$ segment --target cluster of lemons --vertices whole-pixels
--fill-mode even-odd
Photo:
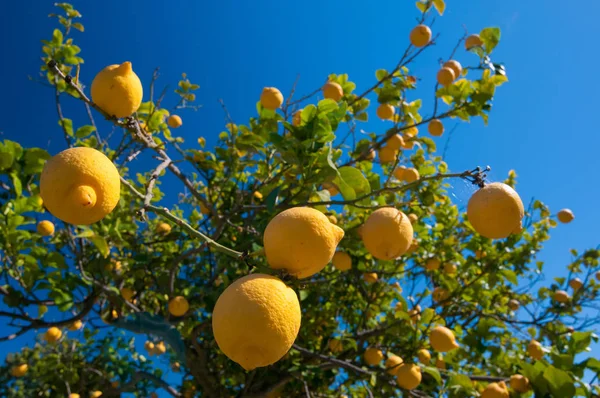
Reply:
[[[297,294],[280,279],[272,275],[256,273],[242,277],[227,287],[218,299],[212,315],[212,323],[215,340],[224,354],[247,370],[274,364],[289,351],[300,329],[301,309]],[[120,195],[120,176],[114,164],[103,154],[94,148],[69,148],[51,158],[43,169],[40,185],[42,202],[50,213],[64,222],[78,225],[95,223],[110,213],[118,203]],[[345,232],[319,210],[307,207],[294,207],[281,212],[270,221],[264,232],[264,248],[267,262],[272,269],[283,270],[299,279],[311,277],[331,262],[341,271],[352,269],[352,257],[347,253],[336,250]],[[479,234],[492,239],[500,239],[520,231],[524,210],[520,196],[509,186],[502,183],[491,183],[478,190],[469,200],[467,212],[469,222]],[[414,250],[412,223],[418,221],[414,215],[408,216],[392,206],[374,210],[359,230],[365,249],[377,260],[394,260]],[[130,116],[141,103],[142,85],[127,61],[121,65],[112,65],[100,72],[92,84],[92,100],[107,113],[116,117]],[[385,363],[389,373],[395,375],[401,388],[414,389],[421,381],[420,367],[413,363],[407,363],[391,353]],[[430,345],[439,353],[458,348],[453,332],[442,325],[430,330]],[[392,162],[399,149],[406,147],[405,137],[417,135],[416,128],[406,130],[404,135],[391,136],[378,153],[382,162]],[[283,103],[283,97],[277,88],[268,87],[263,90],[260,100],[263,108],[277,110]],[[431,29],[420,24],[410,34],[411,43],[419,48],[431,41]],[[189,310],[189,302],[179,295],[168,302],[168,310],[173,317],[183,317]],[[345,93],[337,82],[327,82],[323,88],[324,97],[340,101]],[[413,168],[398,167],[393,173],[398,180],[412,182],[419,179],[419,172]],[[383,360],[383,353],[375,347],[369,347],[364,356],[366,362],[373,366]],[[156,344],[148,341],[145,346],[149,353],[162,354],[167,350],[162,341]],[[63,336],[60,329],[52,327],[45,334],[46,342],[56,342]],[[442,69],[444,75],[460,72],[460,63],[450,60]],[[48,220],[37,226],[41,235],[51,235],[55,228]],[[390,119],[396,110],[385,104],[377,112],[382,119]],[[440,121],[432,121],[428,130],[435,136],[444,132]],[[421,362],[429,362],[431,355],[425,348],[417,353]],[[135,294],[129,287],[120,291],[124,299],[131,301]],[[163,234],[170,233],[170,224],[160,223],[155,231]],[[341,340],[330,340],[330,348],[334,353],[341,350]],[[528,348],[531,355],[544,355],[538,343]],[[27,370],[27,364],[13,368],[13,375],[23,375]],[[492,383],[485,389],[506,389],[504,383]],[[434,294],[437,301],[447,299],[447,292],[439,291]],[[365,282],[377,282],[377,274],[365,274]],[[415,307],[410,314],[413,320],[420,318],[420,308]],[[427,267],[435,269],[440,267],[439,260],[431,259]],[[562,213],[558,219],[567,222],[572,220],[572,214]],[[334,196],[339,191],[332,183],[325,186]],[[175,127],[181,126],[181,119],[177,117],[168,123]],[[301,124],[301,113],[296,113],[292,121],[296,125]],[[448,273],[456,273],[456,267],[449,266]],[[73,327],[82,328],[80,320]],[[210,211],[204,206],[203,213]]]

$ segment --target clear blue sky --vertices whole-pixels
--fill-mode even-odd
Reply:
[[[363,1],[356,0],[287,2],[283,1],[133,1],[109,0],[94,2],[80,0],[72,2],[82,14],[86,32],[73,34],[85,60],[80,78],[88,83],[103,66],[129,60],[144,83],[148,83],[155,66],[162,68],[158,87],[168,83],[173,90],[181,72],[187,72],[192,81],[201,85],[196,97],[204,107],[197,112],[183,111],[184,126],[177,131],[192,145],[198,136],[206,137],[209,147],[223,128],[224,116],[217,99],[223,98],[235,122],[243,123],[253,114],[262,86],[277,86],[286,94],[299,73],[298,93],[308,93],[320,85],[328,73],[348,73],[360,92],[374,83],[374,70],[393,67],[400,57],[417,14],[414,2],[397,0]],[[548,278],[564,271],[570,248],[583,249],[597,245],[600,216],[596,203],[599,195],[596,172],[600,167],[598,127],[595,122],[596,98],[600,89],[597,68],[600,55],[590,45],[600,34],[600,2],[587,2],[585,7],[568,6],[560,0],[545,1],[543,6],[529,0],[447,0],[448,12],[433,25],[433,31],[442,33],[437,46],[427,51],[412,67],[422,80],[420,93],[424,99],[424,114],[431,110],[433,81],[440,57],[446,57],[466,26],[471,33],[487,26],[500,26],[503,35],[493,60],[505,62],[510,82],[498,89],[488,128],[478,121],[460,124],[452,138],[446,161],[454,172],[480,165],[492,165],[491,179],[503,180],[511,168],[518,171],[518,192],[526,203],[534,196],[548,204],[553,212],[569,206],[577,217],[573,223],[557,227],[540,258],[546,261]],[[38,74],[41,40],[49,37],[57,21],[46,17],[53,9],[51,1],[23,0],[5,3],[0,20],[3,60],[0,64],[2,80],[0,139],[14,139],[26,146],[39,146],[55,153],[65,148],[57,121],[52,90],[28,80],[27,76]],[[77,102],[66,103],[66,113],[78,125],[86,122],[83,107]],[[471,189],[456,181],[454,195],[465,205]],[[477,58],[461,49],[456,58],[464,65],[474,65]],[[381,122],[373,121],[367,129],[383,132]],[[448,135],[437,140],[442,147]],[[101,133],[107,133],[107,125],[101,125]],[[174,95],[165,104],[174,105]]]

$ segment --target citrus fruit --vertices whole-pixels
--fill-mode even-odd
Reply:
[[[426,349],[420,349],[417,353],[418,358],[420,362],[426,365],[430,364],[431,356],[430,352]]]
[[[335,268],[341,271],[345,271],[350,270],[352,265],[352,261],[350,255],[345,252],[339,251],[337,251],[334,255],[332,259],[332,262]]]
[[[182,124],[182,120],[180,116],[176,115],[172,115],[168,118],[167,122],[168,126],[172,128],[179,128]]]
[[[127,301],[131,301],[135,293],[134,292],[131,288],[127,287],[123,287],[120,291],[122,297]]]
[[[426,261],[425,265],[425,268],[430,271],[437,270],[439,269],[441,265],[441,261],[439,259],[435,258],[430,258]]]
[[[267,261],[271,268],[278,269],[286,269],[288,273],[299,278],[306,278],[320,271],[331,261],[337,245],[344,236],[344,231],[336,225],[332,224],[324,214],[312,208],[304,207],[295,207],[281,212],[270,221],[265,230],[263,239]]]
[[[410,390],[414,389],[420,385],[422,377],[421,371],[420,367],[414,364],[404,364],[399,366],[396,372],[397,379],[397,383],[400,387],[405,389]]]
[[[386,207],[375,210],[368,218],[363,227],[363,233],[362,240],[367,250],[376,258],[382,260],[391,260],[397,258],[405,253],[410,246],[413,238],[413,228],[407,216],[402,212],[392,207]]]
[[[67,327],[69,331],[76,331],[80,329],[83,325],[81,320],[76,320]]]
[[[25,375],[27,373],[28,369],[28,365],[26,364],[18,364],[20,365],[13,366],[10,371],[11,376],[16,377],[21,377]]]
[[[374,283],[378,281],[378,277],[377,273],[364,273],[363,276],[363,280],[367,283]]]
[[[455,349],[459,347],[455,340],[454,333],[449,329],[443,326],[437,326],[430,331],[429,338],[431,346],[438,352],[447,352]]]
[[[277,88],[273,87],[264,87],[260,97],[260,102],[263,108],[271,110],[275,110],[281,107],[283,103],[283,96],[281,92]]]
[[[400,181],[402,181],[404,178],[404,173],[406,169],[406,167],[404,166],[397,166],[393,173],[394,177]]]
[[[302,110],[298,110],[293,114],[292,121],[293,126],[295,126],[297,127],[301,125],[302,120],[301,116],[302,114]]]
[[[436,78],[438,83],[443,86],[447,86],[451,84],[452,84],[455,79],[455,75],[453,70],[451,68],[447,67],[442,67],[438,72]]]
[[[149,341],[146,341],[144,345],[144,348],[152,355],[154,354],[154,350],[155,346],[153,342]]]
[[[404,141],[403,137],[399,134],[393,134],[386,142],[386,144],[390,149],[398,151],[404,145]]]
[[[473,34],[469,36],[468,36],[465,41],[465,47],[468,51],[469,50],[474,47],[481,47],[483,46],[483,42],[478,34]]]
[[[166,351],[166,345],[165,347],[164,342],[161,341],[154,345],[154,352],[156,355],[160,355],[165,353]]]
[[[91,93],[92,101],[104,111],[110,115],[118,118],[122,118],[130,116],[138,109],[141,103],[143,95],[143,88],[140,80],[137,75],[133,72],[131,62],[125,62],[120,65],[111,65],[106,67],[95,76],[91,86]]]
[[[169,301],[168,306],[169,311],[172,316],[179,317],[185,315],[189,309],[189,304],[185,297],[181,296],[176,296]]]
[[[70,398],[80,398],[80,394],[76,393],[72,393],[67,397]]]
[[[450,295],[449,291],[445,289],[440,287],[436,287],[432,292],[432,297],[434,301],[438,302],[447,300],[450,296]]]
[[[407,168],[404,173],[403,176],[404,181],[408,183],[411,183],[416,181],[419,180],[420,176],[418,171],[414,168]]]
[[[383,120],[390,120],[394,117],[395,109],[392,105],[388,104],[380,104],[377,109],[376,113],[379,118]]]
[[[336,215],[330,215],[326,217],[328,218],[328,219],[332,224],[337,225],[338,221],[336,217],[334,216]]]
[[[378,349],[373,347],[370,347],[365,350],[363,357],[365,361],[368,365],[374,366],[379,364],[383,359],[384,357],[382,351]]]
[[[449,60],[443,64],[443,67],[447,67],[452,69],[456,78],[460,77],[462,74],[462,67],[460,63],[458,61],[454,60]]]
[[[436,368],[441,369],[446,369],[446,364],[444,359],[442,358],[437,358],[435,364]]]
[[[43,220],[37,224],[37,232],[42,236],[49,236],[53,235],[55,231],[55,227],[53,223],[51,221]]]
[[[328,343],[328,347],[331,352],[336,353],[341,352],[343,349],[343,345],[341,340],[337,339],[330,339]]]
[[[167,234],[171,231],[171,227],[169,224],[165,223],[159,223],[156,228],[156,233],[161,234]]]
[[[515,374],[510,377],[510,385],[512,389],[519,393],[524,393],[530,390],[530,386],[528,378],[519,374]]]
[[[341,100],[344,94],[343,90],[340,84],[336,82],[329,81],[321,88],[325,99],[331,99],[337,102]]]
[[[328,191],[329,191],[331,197],[336,196],[339,192],[338,187],[335,185],[331,183],[323,183],[322,186],[322,188]]]
[[[381,164],[394,163],[398,155],[398,151],[388,146],[384,146],[379,149],[378,152]]]
[[[104,394],[100,391],[93,391],[91,392],[90,393],[90,398],[98,398],[102,396]]]
[[[117,168],[104,154],[92,148],[82,147],[74,147],[63,151],[49,159],[43,169],[40,182],[40,190],[46,209],[56,217],[67,223],[78,225],[89,225],[102,219],[114,209],[120,199],[120,178]]]
[[[496,182],[486,185],[473,194],[468,203],[467,210],[468,219],[476,232],[485,237],[492,239],[507,238],[515,228],[521,225],[521,221],[524,215],[524,209],[523,204],[518,194],[509,186],[503,183]]]
[[[233,361],[239,364],[246,370],[250,370],[275,363],[289,351],[299,331],[301,319],[301,308],[296,293],[276,277],[264,274],[251,274],[237,280],[228,287],[218,299],[213,311],[212,325],[215,339],[222,352]]]
[[[557,213],[557,217],[560,222],[563,223],[569,223],[574,220],[574,215],[572,211],[569,209],[562,209]]]
[[[57,341],[61,338],[62,334],[62,332],[59,328],[55,327],[50,327],[46,332],[44,336],[44,338],[47,342],[52,343],[56,342]]]
[[[422,24],[416,26],[411,32],[409,36],[410,41],[413,46],[418,47],[423,47],[429,43],[431,39],[432,35],[432,30],[427,26]]]
[[[577,290],[578,290],[583,287],[583,283],[581,279],[577,278],[573,278],[573,279],[569,281],[569,285],[572,289]]]
[[[553,298],[555,299],[554,300],[560,303],[567,303],[569,300],[569,296],[567,292],[563,290],[559,290],[555,292],[554,293]]]
[[[253,197],[258,200],[262,200],[263,198],[263,197],[262,193],[258,191],[254,191],[253,193]]]
[[[412,213],[408,215],[409,220],[411,223],[412,224],[416,223],[418,220],[418,216],[416,214]]]
[[[414,137],[418,135],[418,128],[414,125],[407,128],[403,131],[403,135],[406,137]]]
[[[530,357],[534,359],[539,360],[544,356],[544,351],[541,345],[538,341],[534,340],[531,340],[529,344],[528,343],[527,351]]]
[[[443,268],[444,272],[445,273],[449,275],[455,274],[457,271],[457,266],[453,263],[446,263]]]
[[[428,125],[428,132],[433,136],[438,137],[442,135],[444,131],[444,127],[442,122],[438,119],[432,119]]]
[[[482,398],[509,398],[510,395],[505,383],[501,381],[497,383],[493,382],[488,384],[482,392],[480,396]]]
[[[508,302],[508,306],[512,311],[516,311],[520,308],[520,304],[518,300],[512,299]]]
[[[387,373],[391,375],[396,375],[397,372],[399,367],[403,362],[402,358],[396,355],[392,354],[390,354],[390,356],[386,359],[385,364],[385,368],[387,369]]]

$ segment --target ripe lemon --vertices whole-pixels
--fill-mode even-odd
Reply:
[[[510,395],[505,383],[501,381],[502,382],[496,383],[489,383],[482,392],[480,396],[482,398],[509,398]]]
[[[530,390],[530,386],[528,378],[524,376],[517,374],[510,376],[510,385],[512,389],[519,393],[524,393]]]
[[[435,258],[430,258],[426,261],[425,268],[430,271],[437,270],[440,268],[441,262],[439,259]]]
[[[21,364],[19,365],[13,366],[10,371],[11,376],[16,377],[21,377],[25,375],[27,373],[28,369],[28,365],[26,364]]]
[[[397,379],[397,384],[402,388],[409,390],[415,389],[420,385],[422,377],[421,371],[420,367],[414,364],[404,364],[399,366],[396,373]]]
[[[181,367],[179,363],[180,362],[176,362],[171,365],[171,370],[174,372],[180,372]]]
[[[567,303],[569,300],[569,296],[567,292],[562,290],[557,290],[559,291],[554,292],[553,299],[554,297],[554,300],[560,303]]]
[[[341,271],[346,271],[351,269],[352,263],[351,256],[346,253],[341,251],[337,251],[334,255],[332,259],[332,262],[335,268]]]
[[[37,226],[37,232],[42,236],[49,236],[53,235],[55,231],[55,227],[53,223],[50,221],[44,220],[40,222],[39,222]]]
[[[400,181],[402,181],[404,178],[404,173],[406,169],[406,167],[404,166],[398,166],[394,171],[393,173],[394,177]]]
[[[171,128],[179,128],[182,124],[182,120],[180,116],[176,115],[172,115],[168,118],[167,123]]]
[[[169,301],[168,306],[169,311],[172,316],[179,317],[185,315],[189,309],[189,304],[185,297],[181,296],[176,296]]]
[[[415,141],[413,140],[409,140],[410,137],[404,136],[404,144],[402,145],[402,149],[408,150],[412,150],[413,149],[415,145]]]
[[[169,224],[165,223],[159,223],[155,229],[156,233],[161,234],[166,234],[170,233],[171,229],[171,227]]]
[[[418,357],[420,362],[426,365],[428,365],[429,364],[431,359],[431,355],[429,351],[426,349],[420,349],[417,354]]]
[[[378,349],[373,347],[370,347],[365,350],[363,357],[365,361],[368,365],[374,366],[379,364],[383,359],[384,357],[382,351]]]
[[[456,79],[462,75],[462,67],[460,63],[455,60],[451,60],[446,62],[443,64],[443,67],[447,67],[453,70]]]
[[[418,216],[416,214],[412,213],[408,215],[409,220],[411,223],[412,224],[416,223],[418,220]]]
[[[52,343],[56,342],[57,341],[61,338],[62,334],[62,332],[59,328],[55,327],[50,327],[46,332],[44,336],[44,338],[47,342]]]
[[[413,238],[413,229],[409,219],[403,212],[391,207],[386,207],[375,210],[369,217],[363,226],[363,233],[362,240],[367,250],[376,258],[382,260],[391,260],[397,258],[405,253],[410,246]]]
[[[111,161],[102,153],[92,148],[80,147],[74,147],[63,151],[48,160],[43,169],[40,182],[41,195],[46,208],[55,216],[65,222],[77,225],[89,225],[102,219],[114,209],[120,199],[120,177],[117,169]]]
[[[331,352],[336,353],[343,351],[343,345],[341,340],[337,339],[330,339],[328,343],[328,347]]]
[[[569,223],[574,220],[574,215],[572,211],[569,209],[562,209],[557,213],[557,217],[560,222],[563,223]]]
[[[378,281],[378,277],[377,273],[364,273],[363,276],[363,280],[367,283],[374,283]]]
[[[403,131],[403,135],[406,137],[410,137],[410,138],[414,137],[418,135],[418,129],[416,126],[412,126]]]
[[[390,354],[390,356],[386,359],[385,364],[385,368],[387,369],[387,373],[391,375],[396,375],[397,372],[400,366],[403,362],[402,358],[396,355],[392,354]]]
[[[498,239],[505,238],[520,225],[524,214],[524,209],[523,204],[518,194],[509,186],[503,183],[496,182],[486,185],[473,194],[468,203],[467,212],[468,219],[476,232],[485,237],[492,239]]]
[[[457,266],[453,263],[445,263],[443,269],[444,269],[444,273],[450,275],[455,274],[457,271]]]
[[[397,151],[401,149],[401,148],[404,144],[404,140],[402,136],[399,134],[395,134],[388,138],[388,139],[386,143],[387,144],[386,146],[393,150]]]
[[[429,338],[431,346],[438,352],[447,352],[455,349],[460,346],[456,343],[454,333],[449,329],[443,326],[437,326],[430,331]]]
[[[131,301],[134,295],[134,291],[131,288],[127,287],[123,287],[120,291],[122,297],[127,301]]]
[[[268,264],[275,269],[285,269],[291,274],[299,278],[306,278],[322,270],[332,259],[337,245],[344,236],[344,231],[336,225],[332,224],[324,214],[312,208],[304,207],[296,207],[281,212],[270,221],[264,233],[264,247]]]
[[[335,185],[331,183],[323,183],[322,186],[322,188],[328,191],[329,191],[331,197],[336,196],[339,192],[338,187]]]
[[[540,360],[543,358],[544,354],[544,349],[543,351],[541,344],[537,341],[532,339],[528,345],[527,350],[528,353],[533,359]]]
[[[583,287],[583,283],[581,279],[577,278],[575,278],[569,281],[569,285],[572,289],[577,290],[578,290]]]
[[[447,300],[450,296],[450,292],[449,291],[445,289],[440,287],[436,287],[433,291],[432,293],[432,297],[434,301],[438,302]]]
[[[444,131],[444,127],[442,122],[438,119],[432,119],[428,125],[428,132],[433,136],[438,137],[442,135]]]
[[[72,393],[67,397],[70,398],[80,398],[80,394],[76,393]]]
[[[301,125],[302,120],[301,116],[302,114],[302,110],[298,110],[293,114],[292,121],[293,126],[295,126],[297,127]]]
[[[67,327],[69,331],[76,331],[80,329],[83,325],[81,320],[76,320]]]
[[[143,95],[143,88],[140,80],[137,75],[133,72],[131,62],[125,62],[120,65],[111,65],[106,67],[95,76],[91,86],[91,93],[92,101],[108,114],[120,118],[128,117],[134,113],[139,107],[141,103]]]
[[[480,250],[476,250],[475,253],[475,257],[476,259],[480,259],[486,257],[487,255],[488,254],[484,251]]]
[[[437,76],[437,81],[440,85],[445,86],[452,84],[455,79],[455,75],[453,70],[451,68],[447,67],[443,67],[438,71]]]
[[[253,197],[258,200],[262,200],[263,199],[263,195],[259,191],[255,191],[254,193],[253,191]]]
[[[392,105],[388,104],[380,104],[377,109],[376,113],[379,118],[383,120],[391,120],[393,117],[395,113],[395,109]]]
[[[409,36],[410,41],[413,46],[418,47],[423,47],[429,43],[431,39],[432,35],[431,29],[427,26],[422,24],[416,26],[411,32]]]
[[[342,98],[344,94],[343,90],[340,84],[333,82],[329,81],[322,87],[322,91],[325,98],[327,99],[331,99],[337,102],[339,102]]]
[[[474,47],[481,47],[483,46],[483,42],[478,34],[473,34],[469,36],[468,36],[465,41],[465,48],[468,50]]]
[[[384,146],[379,149],[378,152],[381,164],[394,163],[398,155],[398,151],[388,146]]]
[[[92,391],[90,394],[90,398],[98,398],[102,396],[104,394],[100,391]]]
[[[155,346],[153,342],[149,341],[146,341],[144,345],[144,348],[152,355],[154,354],[154,350]]]
[[[409,311],[408,312],[409,315],[413,324],[417,323],[421,318],[421,308],[418,304],[416,307]]]
[[[239,364],[246,370],[250,370],[275,363],[289,351],[299,331],[301,320],[301,309],[296,293],[276,277],[264,274],[251,274],[237,280],[226,289],[218,299],[213,311],[212,325],[215,339],[219,347],[227,357]]]
[[[337,218],[333,215],[329,215],[328,217],[327,215],[328,220],[333,224],[336,225],[338,222]]]
[[[164,354],[166,351],[166,346],[163,344],[165,343],[161,341],[156,344],[155,343],[154,350],[155,354],[158,355]]]
[[[263,108],[271,110],[276,110],[282,106],[284,100],[282,93],[278,89],[274,87],[264,87],[260,97],[260,102]]]
[[[519,301],[515,299],[511,299],[508,303],[508,307],[513,311],[517,311],[520,307],[520,305]]]
[[[407,168],[403,174],[403,178],[405,182],[410,183],[414,182],[420,179],[419,171],[414,168]]]

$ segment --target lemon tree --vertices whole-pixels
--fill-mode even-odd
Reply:
[[[3,350],[11,351],[0,369],[1,397],[114,396],[124,393],[153,398],[160,389],[175,397],[474,397],[597,397],[600,361],[586,353],[597,338],[600,279],[599,248],[575,248],[563,278],[543,279],[545,264],[535,258],[558,223],[577,223],[571,210],[552,211],[540,201],[519,196],[514,170],[502,181],[487,181],[487,169],[455,170],[443,160],[437,147],[448,123],[481,119],[487,124],[496,90],[508,80],[504,65],[494,57],[501,33],[494,26],[460,38],[452,54],[440,54],[432,107],[414,96],[421,74],[410,63],[424,52],[434,52],[438,33],[431,22],[447,9],[443,0],[419,0],[415,12],[418,22],[406,28],[406,46],[395,67],[376,70],[372,87],[357,87],[345,73],[323,76],[323,85],[302,96],[268,87],[256,95],[256,114],[243,124],[227,123],[213,148],[206,147],[203,136],[189,143],[177,135],[194,115],[201,89],[184,74],[172,97],[178,102],[175,110],[165,109],[153,89],[157,76],[145,88],[134,71],[147,67],[124,61],[116,65],[85,65],[76,41],[84,30],[80,13],[68,3],[57,3],[57,27],[43,44],[40,77],[57,92],[56,100],[83,103],[90,124],[79,125],[60,111],[58,123],[66,145],[58,154],[6,140],[0,142],[0,198],[1,318],[11,332],[0,337]],[[465,209],[452,201],[452,179],[472,183],[472,196]],[[358,135],[362,125],[375,116],[388,126],[381,131]],[[181,195],[163,194],[164,181],[180,183]],[[36,343],[16,348],[10,341],[28,334]],[[148,170],[136,168],[136,157],[148,157],[154,166]],[[115,135],[104,134],[104,125],[114,127]]]

